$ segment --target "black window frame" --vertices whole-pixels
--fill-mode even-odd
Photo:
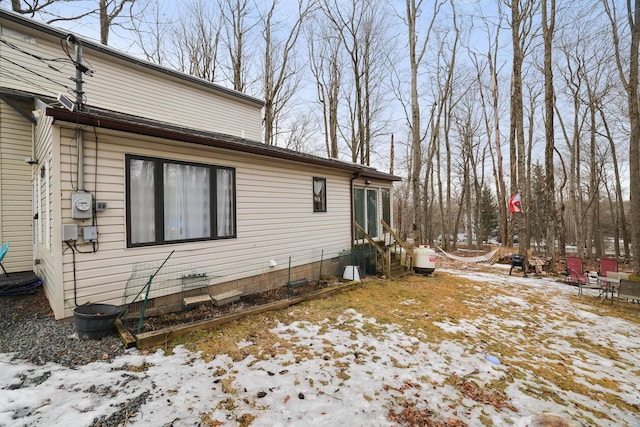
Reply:
[[[217,240],[237,238],[237,220],[236,213],[237,209],[236,190],[236,168],[231,167],[184,161],[130,154],[125,154],[126,217],[127,247],[131,248],[191,242]],[[164,223],[164,182],[163,173],[165,164],[171,164],[188,165],[207,168],[209,169],[210,224],[211,236],[187,239],[165,240],[164,234],[165,230]],[[155,238],[153,242],[132,243],[131,198],[130,184],[131,180],[130,171],[131,160],[149,161],[154,163],[154,200],[155,222]],[[217,235],[217,170],[232,170],[232,209],[231,216],[233,224],[233,234],[222,236]]]
[[[320,177],[316,177],[314,176],[312,180],[312,195],[313,213],[320,213],[327,212],[327,182],[326,178]],[[316,197],[315,190],[315,186],[316,182],[322,182],[323,184],[322,203],[322,207],[317,207]]]

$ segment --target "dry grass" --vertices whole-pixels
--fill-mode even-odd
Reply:
[[[453,340],[464,344],[471,353],[482,351],[491,354],[498,354],[508,362],[508,376],[502,381],[486,385],[480,399],[494,401],[497,408],[509,406],[504,392],[516,380],[526,378],[529,385],[522,391],[535,397],[566,403],[566,391],[605,401],[626,411],[638,410],[616,397],[619,385],[616,381],[566,374],[572,372],[571,359],[583,357],[587,353],[597,354],[614,361],[619,361],[618,355],[608,347],[591,341],[589,336],[557,335],[548,328],[549,321],[564,324],[584,321],[570,314],[543,309],[553,294],[538,292],[516,293],[487,282],[481,283],[440,272],[434,277],[411,276],[397,281],[365,280],[362,285],[353,291],[328,298],[304,303],[288,309],[254,316],[210,330],[197,332],[175,341],[172,345],[182,344],[190,350],[199,351],[206,357],[211,358],[218,354],[227,354],[236,362],[250,355],[260,360],[293,351],[297,361],[315,358],[331,359],[338,356],[329,345],[319,348],[310,349],[282,339],[271,331],[277,324],[292,325],[294,321],[304,320],[314,325],[326,320],[318,333],[319,337],[330,327],[352,332],[354,339],[357,333],[381,334],[391,325],[401,328],[404,333],[425,342],[437,344],[447,340]],[[638,306],[624,303],[602,304],[594,297],[575,298],[575,302],[596,314],[618,317],[640,324]],[[358,329],[352,321],[344,319],[344,312],[352,308],[367,318],[375,318],[377,323],[366,323]],[[462,380],[451,376],[449,384],[458,387],[461,393],[479,393],[471,378]],[[442,323],[473,325],[476,332],[447,332],[441,327]],[[563,354],[552,347],[557,340],[570,343],[574,350],[574,354]],[[512,320],[498,332],[490,319]],[[495,301],[513,298],[524,302],[517,306]],[[591,408],[583,408],[597,417],[607,418],[607,414],[597,413]],[[241,341],[248,341],[253,345],[237,346]],[[526,319],[526,327],[518,326],[522,319]],[[349,380],[345,369],[343,381]]]

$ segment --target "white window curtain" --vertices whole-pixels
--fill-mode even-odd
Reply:
[[[313,182],[314,200],[314,211],[318,212],[322,212],[326,211],[325,200],[326,202],[325,193],[325,186],[326,182],[324,179],[314,178]]]
[[[165,163],[163,168],[164,188],[164,240],[178,240],[211,237],[209,172],[208,168],[190,165]]]
[[[155,240],[155,226],[154,169],[155,165],[153,161],[137,159],[132,159],[130,162],[130,186],[129,190],[130,196],[130,217],[131,243],[134,244],[151,242]]]
[[[235,233],[233,213],[234,213],[234,199],[233,195],[234,187],[234,171],[230,169],[217,169],[217,237],[224,237],[233,236]]]

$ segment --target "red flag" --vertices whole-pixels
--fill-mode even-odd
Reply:
[[[521,203],[521,198],[519,193],[516,193],[516,194],[512,196],[509,202],[510,212],[512,213],[521,212],[523,211]]]

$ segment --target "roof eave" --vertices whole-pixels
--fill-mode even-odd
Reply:
[[[348,171],[361,177],[389,181],[401,181],[400,177],[384,173],[362,165],[347,163],[304,154],[289,150],[271,147],[262,143],[228,135],[205,132],[186,128],[171,128],[157,124],[152,124],[120,119],[92,113],[71,111],[64,109],[49,107],[46,110],[46,114],[54,119],[80,125],[94,126],[107,129],[191,143],[274,158],[298,162]]]

